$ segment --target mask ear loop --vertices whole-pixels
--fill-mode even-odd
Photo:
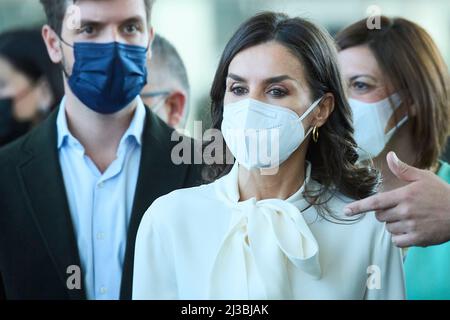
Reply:
[[[59,47],[61,47],[62,59],[61,64],[62,70],[66,78],[71,78],[66,70],[65,63],[65,59],[64,54],[62,48],[62,46]],[[58,36],[59,40],[64,44],[71,48],[74,48],[74,46],[66,42],[62,37]]]
[[[322,100],[324,98],[322,97],[318,99],[317,99],[305,112],[299,119],[300,123],[301,122],[317,107]],[[313,127],[311,127],[305,135],[305,140],[307,136],[308,137],[313,130]]]
[[[386,137],[388,137],[390,136],[404,124],[408,121],[408,115],[405,115],[395,126],[386,133],[385,134]]]
[[[394,119],[397,120],[395,115],[395,111],[399,109],[402,104],[402,101],[398,93],[394,93],[394,94],[388,97],[388,100],[392,109],[392,114],[394,115]],[[409,117],[408,112],[395,126],[386,133],[385,132],[385,137],[389,137],[393,135],[395,131],[408,121]]]
[[[152,43],[153,42],[149,40],[147,45],[146,47],[146,51],[147,53],[150,49]]]
[[[75,46],[71,45],[65,41],[62,37],[58,36],[61,42],[68,46],[72,48],[75,48],[73,47]]]

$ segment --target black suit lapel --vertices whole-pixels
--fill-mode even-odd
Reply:
[[[57,140],[56,121],[57,111],[55,111],[46,122],[34,131],[24,145],[24,150],[28,155],[17,167],[26,196],[26,200],[44,240],[63,286],[67,288],[66,281],[70,275],[66,273],[68,267],[72,265],[81,266],[72,223],[57,151]],[[85,299],[85,290],[67,290],[68,296],[72,299]],[[81,282],[83,288],[85,283]]]
[[[121,299],[131,299],[132,291],[132,283],[135,241],[139,225],[144,214],[155,199],[176,189],[182,188],[187,175],[187,166],[183,165],[178,166],[173,164],[171,157],[172,146],[178,142],[171,142],[171,134],[173,130],[169,129],[157,116],[147,109],[146,119],[146,123],[143,134],[143,141],[141,158],[138,181],[136,188],[132,214],[127,236],[127,246],[124,264],[121,289]]]

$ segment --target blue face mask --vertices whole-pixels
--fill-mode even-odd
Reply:
[[[121,110],[131,103],[139,94],[144,86],[147,84],[147,48],[115,42],[102,44],[100,43],[75,43],[74,48],[74,53],[75,61],[72,73],[68,80],[69,85],[72,91],[82,103],[94,111],[103,114],[112,114]]]

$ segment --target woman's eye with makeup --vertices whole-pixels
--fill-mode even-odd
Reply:
[[[247,94],[248,92],[248,91],[245,87],[239,86],[233,86],[235,87],[231,87],[230,92],[231,92],[235,95],[237,96],[241,96]]]
[[[273,97],[277,98],[281,98],[287,95],[288,92],[284,89],[280,88],[274,88],[270,90],[269,89],[268,94],[269,94]]]
[[[352,89],[359,92],[364,92],[369,90],[372,86],[364,82],[360,81],[354,81],[351,85],[351,89]]]

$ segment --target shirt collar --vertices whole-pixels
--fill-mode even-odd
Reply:
[[[137,106],[132,120],[129,127],[125,133],[121,141],[121,145],[125,141],[131,136],[137,142],[139,146],[142,146],[142,137],[144,129],[146,117],[146,113],[145,106],[139,95],[137,98]]]
[[[142,144],[142,137],[145,124],[146,113],[145,106],[141,98],[138,95],[137,100],[137,106],[132,120],[129,127],[125,133],[121,140],[120,145],[130,137],[134,139],[140,147]],[[65,110],[66,97],[64,97],[61,102],[57,117],[57,135],[58,133],[57,142],[57,148],[60,149],[68,138],[76,140],[69,131]]]
[[[216,190],[221,197],[225,197],[228,202],[234,203],[238,203],[240,198],[239,189],[238,179],[239,173],[239,166],[237,162],[233,166],[232,170],[225,176],[220,179],[224,183],[217,183],[216,187],[220,189]],[[308,202],[304,199],[304,194],[306,186],[312,184],[311,173],[312,167],[310,161],[305,161],[305,175],[304,182],[300,188],[292,195],[285,201],[298,205],[301,204],[302,209],[308,207]]]

